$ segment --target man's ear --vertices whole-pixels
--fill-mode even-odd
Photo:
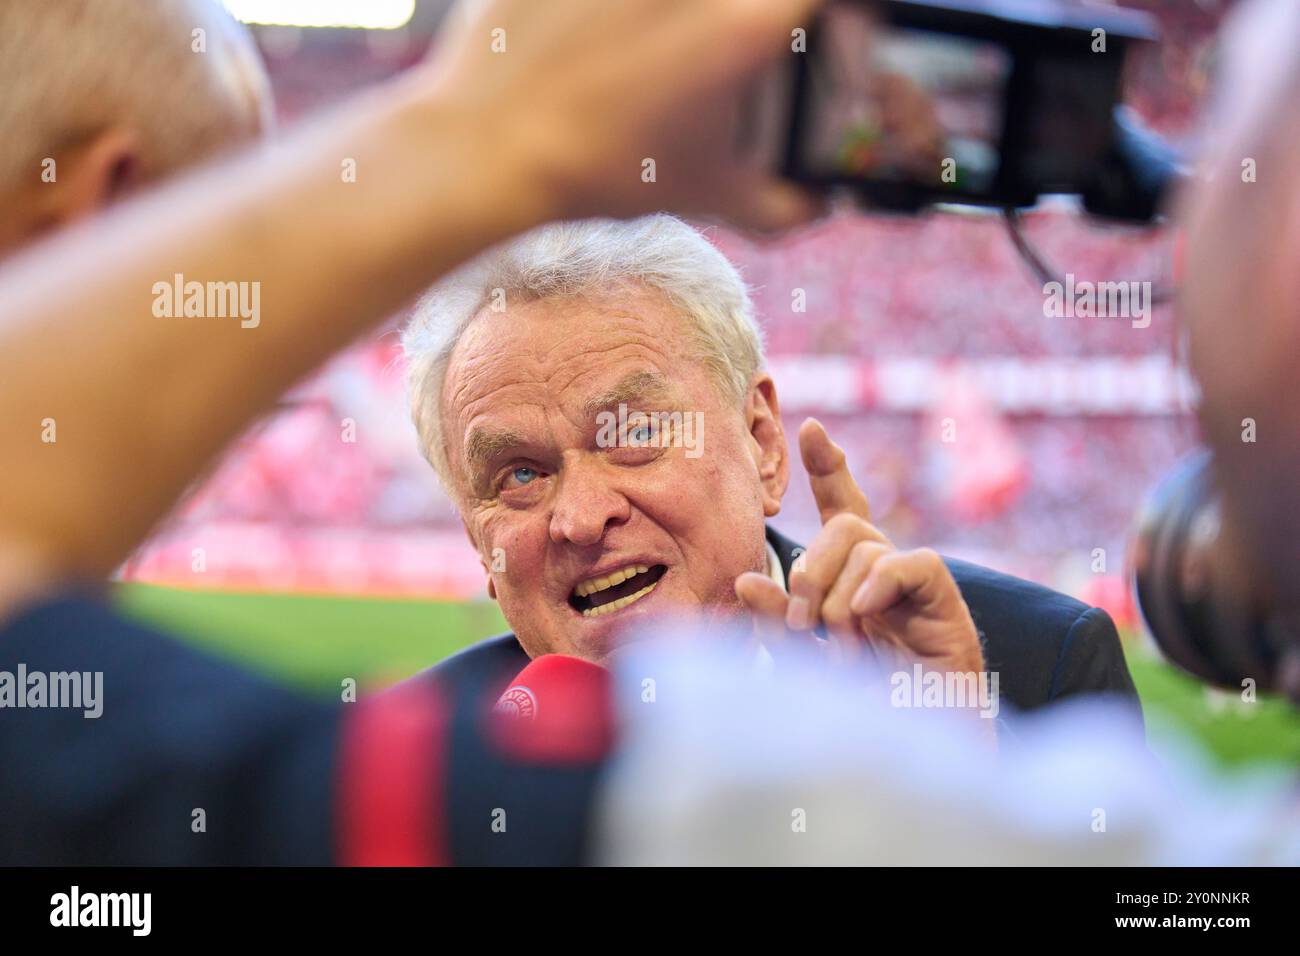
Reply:
[[[782,499],[789,483],[789,455],[781,417],[775,383],[766,372],[758,372],[753,380],[746,401],[746,417],[761,482],[765,517],[772,517],[779,513]]]
[[[495,601],[497,600],[497,595],[494,582],[490,568],[487,562],[484,558],[476,540],[467,523],[462,518],[461,523],[472,546],[479,557],[480,563],[485,573],[487,584],[487,591],[490,598]]]
[[[50,183],[42,183],[34,195],[38,201],[39,227],[41,231],[57,229],[98,213],[121,197],[137,184],[140,172],[140,157],[138,140],[134,133],[126,129],[114,127],[100,132],[77,145],[59,150],[55,156],[55,179]]]

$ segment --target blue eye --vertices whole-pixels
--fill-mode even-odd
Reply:
[[[653,426],[649,424],[641,424],[631,429],[628,436],[628,443],[635,447],[645,446],[654,440],[656,432]]]
[[[512,468],[505,472],[500,481],[499,490],[504,491],[516,490],[533,483],[535,479],[543,477],[543,473],[532,467],[520,465]]]

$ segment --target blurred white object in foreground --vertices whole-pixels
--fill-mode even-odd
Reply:
[[[639,865],[837,865],[850,864],[1221,865],[1300,864],[1300,801],[1283,776],[1257,772],[1230,781],[1207,774],[1190,751],[1169,768],[1158,763],[1124,715],[1097,701],[1064,705],[1041,716],[1013,715],[1004,707],[996,754],[970,714],[890,706],[889,678],[826,665],[816,653],[782,650],[773,669],[755,668],[751,649],[722,640],[715,633],[669,643],[644,642],[628,648],[616,664],[616,705],[625,736],[602,798],[598,837],[605,863]]]

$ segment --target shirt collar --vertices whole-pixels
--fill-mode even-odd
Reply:
[[[770,542],[765,541],[767,557],[767,570],[770,577],[779,584],[782,590],[788,590],[785,573],[777,552]]]

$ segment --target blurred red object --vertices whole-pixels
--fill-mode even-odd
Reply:
[[[937,384],[926,437],[934,443],[931,460],[935,469],[940,499],[958,520],[967,523],[982,522],[1007,511],[1027,486],[1029,478],[1025,455],[1003,416],[997,412],[982,391],[967,376],[947,370]]]

